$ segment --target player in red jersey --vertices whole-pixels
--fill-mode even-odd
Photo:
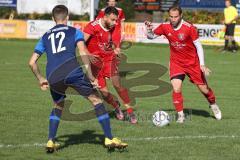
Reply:
[[[105,13],[104,17],[91,22],[85,27],[84,32],[84,37],[88,51],[91,56],[92,68],[94,76],[97,77],[99,85],[100,91],[101,91],[106,102],[112,105],[115,109],[116,117],[120,120],[124,120],[124,115],[121,110],[119,102],[113,96],[108,90],[106,83],[106,78],[110,78],[115,89],[122,100],[127,110],[127,112],[130,118],[130,122],[134,124],[138,122],[135,115],[133,112],[133,108],[130,104],[130,99],[128,94],[128,90],[122,86],[120,82],[120,78],[118,68],[119,59],[118,56],[120,53],[120,48],[114,48],[113,43],[116,37],[112,37],[112,36],[117,19],[118,14],[118,10],[114,7],[108,7],[105,9]]]
[[[173,89],[172,97],[173,103],[178,114],[178,123],[183,123],[185,119],[184,117],[183,108],[182,83],[186,75],[189,77],[191,82],[195,84],[208,101],[216,119],[220,120],[222,116],[219,108],[215,101],[215,96],[212,90],[207,83],[205,76],[212,72],[205,66],[203,49],[198,36],[197,30],[192,24],[187,22],[182,19],[182,9],[178,6],[173,6],[169,8],[169,17],[170,21],[160,24],[157,28],[152,31],[153,27],[151,23],[147,21],[145,23],[147,30],[147,37],[150,39],[154,39],[156,34],[157,36],[164,35],[168,39],[170,47],[170,65],[169,63],[170,71],[170,78]]]
[[[125,15],[122,9],[117,7],[116,8],[117,2],[117,0],[107,0],[107,5],[113,7],[115,7],[118,11],[119,14],[118,15],[117,21],[113,32],[113,36],[115,41],[114,42],[115,45],[119,47],[119,46],[121,42],[124,38],[124,27]],[[104,8],[100,10],[97,17],[95,18],[98,19],[103,18],[104,16],[104,12],[106,8]]]

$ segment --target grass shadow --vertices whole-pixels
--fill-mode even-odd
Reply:
[[[209,111],[199,109],[185,108],[184,111],[185,114],[192,115],[200,116],[205,117],[210,117],[215,118],[209,114],[211,113],[207,112]],[[166,109],[163,111],[168,111],[172,112],[176,110],[172,109]]]
[[[87,144],[103,145],[104,139],[105,138],[103,134],[96,134],[95,131],[91,130],[85,130],[81,133],[77,134],[73,134],[63,135],[56,138],[57,141],[63,143],[59,148],[59,150],[66,148],[72,145],[84,144],[89,143]]]

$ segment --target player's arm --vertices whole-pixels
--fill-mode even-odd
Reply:
[[[113,50],[116,55],[120,56],[121,54],[121,49],[120,49],[122,37],[121,32],[121,30],[119,30],[116,28],[115,27],[114,32],[118,32],[118,34],[114,34],[116,35],[112,37],[112,41],[114,46],[113,45]]]
[[[83,37],[84,37],[84,41],[81,41],[77,42],[77,45],[79,52],[80,55],[83,63],[84,64],[87,71],[88,77],[91,80],[89,81],[94,81],[95,79],[95,78],[92,74],[91,66],[90,65],[90,61],[88,57],[89,55],[89,53],[85,45],[85,42],[87,42],[91,36],[90,34],[84,32]]]
[[[85,33],[85,32],[83,33],[78,30],[76,31],[75,40],[77,44],[77,48],[78,46],[80,56],[82,61],[85,66],[89,80],[93,83],[95,83],[96,79],[93,75],[91,69],[89,57],[89,53],[85,45],[85,41],[86,43],[89,39],[91,35],[92,34]],[[89,32],[91,32],[90,30]]]
[[[86,69],[88,77],[92,84],[97,87],[98,85],[97,79],[93,76],[91,69],[90,62],[87,52],[86,52],[87,50],[85,46],[84,41],[81,41],[77,42],[77,48],[78,46],[80,56],[83,63]]]
[[[83,64],[84,64],[87,71],[88,76],[91,81],[94,81],[95,78],[94,77],[92,74],[91,68],[90,66],[90,62],[88,57],[88,53],[87,55],[85,45],[83,41],[79,41],[77,44],[78,50],[79,48],[79,53],[81,57]]]
[[[193,42],[197,51],[197,53],[199,60],[201,66],[205,65],[204,57],[204,53],[202,45],[199,39],[197,39],[194,41]]]
[[[123,41],[125,37],[125,28],[124,27],[125,23],[123,19],[121,22],[121,27],[122,37]]]
[[[199,39],[197,39],[194,41],[193,42],[197,51],[198,59],[199,57],[200,67],[203,73],[207,76],[210,74],[211,70],[207,67],[205,65],[204,57],[204,53],[202,45]]]
[[[159,35],[163,35],[161,34],[163,33],[158,33],[158,31],[162,32],[159,30],[161,30],[161,26],[160,26],[153,31],[153,26],[151,22],[147,21],[144,22],[147,32],[147,38],[150,39],[154,39],[158,37]]]
[[[37,62],[40,56],[40,55],[34,52],[31,57],[29,61],[29,66],[37,79],[38,79],[40,86],[42,90],[46,90],[49,86],[48,87],[48,82],[42,75],[38,66]]]
[[[122,37],[121,35],[122,39],[120,40],[124,40],[125,38],[125,27],[124,29],[125,25],[124,27],[125,23],[125,15],[123,11],[122,12],[122,13],[119,18],[120,18],[121,22],[121,29]]]
[[[204,53],[202,45],[199,39],[199,37],[198,32],[196,27],[192,25],[190,29],[190,36],[196,49],[200,64],[200,67],[203,73],[207,76],[210,74],[211,70],[207,67],[205,65],[204,57]]]
[[[98,59],[89,53],[89,52],[85,46],[85,52],[89,57],[90,62],[94,63],[94,62],[98,61]],[[87,42],[91,36],[91,34],[84,32],[84,41]]]
[[[31,69],[33,73],[38,80],[41,88],[42,90],[46,90],[49,86],[48,87],[48,82],[44,76],[43,77],[38,66],[37,62],[40,57],[45,51],[45,49],[42,39],[40,39],[35,48],[34,52],[31,57],[29,61],[29,66]]]
[[[87,42],[91,36],[91,35],[85,32],[84,33],[84,41]]]
[[[147,38],[150,39],[154,39],[154,37],[153,26],[151,22],[147,21],[144,22],[147,32]]]

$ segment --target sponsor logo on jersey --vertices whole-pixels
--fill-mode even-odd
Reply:
[[[178,34],[178,39],[182,41],[185,39],[185,35],[183,33],[179,33],[181,34]]]

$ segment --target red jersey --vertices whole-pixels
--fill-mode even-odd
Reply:
[[[119,26],[117,25],[121,26],[121,22],[125,20],[125,16],[123,10],[121,8],[115,7],[118,11],[118,17],[116,26]],[[103,17],[104,15],[105,8],[104,8],[100,10],[97,17],[95,18],[98,19],[99,19]]]
[[[163,35],[168,39],[170,46],[170,61],[177,63],[182,66],[184,66],[199,63],[199,61],[196,49],[193,43],[193,41],[197,40],[198,38],[198,33],[196,28],[191,24],[183,20],[180,23],[178,28],[173,28],[170,23],[170,22],[163,23],[158,26],[153,32],[157,35]]]
[[[93,54],[101,56],[105,56],[106,54],[113,53],[113,48],[112,33],[114,28],[113,28],[110,30],[108,30],[102,26],[101,22],[100,24],[101,19],[97,19],[97,20],[90,22],[87,25],[84,29],[84,32],[90,35],[90,37],[86,43],[87,48],[91,54]]]

